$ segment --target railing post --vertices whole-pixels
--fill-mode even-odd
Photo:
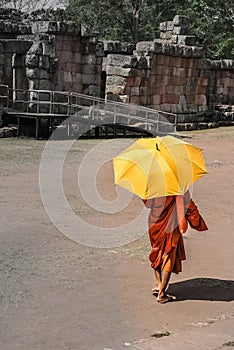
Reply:
[[[50,101],[49,107],[50,105],[49,109],[49,113],[52,114],[52,110],[53,96],[53,91],[50,91],[49,97],[50,95],[49,103]]]
[[[146,111],[146,122],[145,127],[146,125],[146,130],[148,130],[148,111]]]
[[[37,90],[37,113],[38,115],[40,110],[39,103],[39,99],[40,101],[39,96],[39,90]]]
[[[178,118],[177,114],[175,114],[174,123],[174,131],[176,134],[177,120],[177,116]]]
[[[159,114],[157,111],[157,120],[156,129],[158,135],[159,129]]]
[[[114,121],[113,121],[115,125],[116,123],[116,104],[114,101]]]
[[[7,111],[8,113],[9,105],[9,86],[7,86]]]
[[[70,94],[68,91],[67,98],[67,111],[66,115],[69,116],[69,108],[70,98]]]

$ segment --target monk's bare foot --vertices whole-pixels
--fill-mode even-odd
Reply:
[[[163,304],[168,302],[175,301],[176,299],[176,297],[172,295],[166,294],[162,296],[158,296],[157,299],[157,300],[159,303],[163,303]]]

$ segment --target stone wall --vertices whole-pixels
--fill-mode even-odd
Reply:
[[[35,21],[31,23],[28,19],[24,21],[20,12],[8,9],[0,9],[0,48],[3,47],[3,57],[0,51],[0,82],[14,88],[41,90],[53,90],[73,92],[88,94],[95,96],[100,96],[103,50],[103,45],[99,46],[98,36],[82,33],[81,26],[70,22],[62,22],[46,20]]]
[[[204,52],[202,47],[195,46],[196,37],[189,35],[189,18],[182,16],[175,16],[174,20],[162,23],[160,26],[160,38],[153,41],[139,42],[131,55],[125,55],[121,54],[117,51],[107,55],[105,68],[107,73],[106,82],[106,90],[108,94],[117,94],[122,101],[153,107],[152,108],[185,116],[191,120],[190,115],[206,114],[210,110],[214,109],[220,104],[234,104],[234,61],[230,60],[216,61],[212,61],[204,58]]]
[[[100,82],[102,67],[102,57],[98,54],[97,45],[98,40],[96,36],[83,36],[81,33],[81,26],[72,23],[41,21],[33,24],[33,33],[35,34],[34,43],[28,52],[26,64],[27,68],[27,76],[31,81],[30,88],[35,89],[64,91],[88,94],[95,96],[99,96],[100,92]]]
[[[215,109],[217,105],[221,104],[225,105],[229,104],[234,106],[234,61],[232,60],[213,61],[209,60],[204,60],[204,75],[206,75],[208,79],[207,94],[208,101],[208,105],[209,109]]]
[[[61,22],[49,20],[42,20],[31,23],[24,21],[19,13],[0,9],[0,82],[19,89],[52,90],[74,92],[137,104],[168,112],[177,113],[179,122],[198,120],[199,115],[205,115],[220,105],[234,105],[234,60],[213,61],[205,58],[203,48],[196,46],[196,38],[189,34],[189,18],[184,16],[175,16],[173,21],[164,22],[160,24],[160,37],[152,41],[140,42],[136,45],[114,41],[99,41],[98,35],[84,32],[82,26],[69,22]],[[18,96],[24,99],[24,92],[19,92]],[[31,99],[37,99],[37,94],[33,93]]]

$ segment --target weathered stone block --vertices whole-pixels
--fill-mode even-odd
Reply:
[[[47,56],[40,56],[39,59],[39,68],[44,69],[49,69],[50,65],[49,57]]]
[[[32,34],[32,27],[28,25],[23,25],[23,24],[21,25],[20,23],[19,27],[19,31],[21,35]]]
[[[44,69],[40,69],[39,79],[44,80],[49,80],[50,77],[48,71]]]
[[[227,60],[222,60],[221,63],[221,69],[234,69],[234,60],[226,59]]]
[[[104,51],[111,53],[112,52],[117,53],[121,52],[121,42],[119,41],[104,41],[103,43],[103,47]]]
[[[149,94],[148,93],[148,88],[144,86],[140,86],[139,89],[140,87],[140,94],[141,96]]]
[[[200,86],[206,87],[207,85],[208,87],[208,78],[204,77],[198,79],[200,80],[198,81]]]
[[[179,102],[179,95],[173,94],[164,94],[166,95],[162,96],[163,102],[164,103],[174,104],[178,104]]]
[[[137,58],[135,57],[130,56],[126,55],[118,55],[120,54],[114,55],[115,54],[110,54],[109,56],[108,54],[106,61],[107,65],[112,66],[120,67],[125,68],[130,68],[137,67],[138,63]]]
[[[89,95],[99,97],[100,95],[100,87],[95,85],[90,85],[89,88]]]
[[[171,34],[171,39],[170,39],[172,44],[177,44],[178,38],[178,36],[173,34],[172,36]]]
[[[0,54],[0,65],[3,65],[5,60],[4,57],[4,55],[2,54]]]
[[[81,62],[78,60],[80,56],[81,57],[82,57],[82,64],[96,64],[96,59],[95,55],[87,55],[79,56],[78,54],[75,55],[78,55],[77,58],[77,62]]]
[[[137,76],[133,78],[134,83],[133,84],[134,86],[138,86],[139,87],[141,85],[142,79],[141,77]]]
[[[182,46],[183,51],[183,55],[186,57],[193,57],[193,51],[192,47],[186,46]]]
[[[86,74],[96,74],[97,70],[97,66],[95,65],[91,65],[91,64],[89,65],[83,65],[83,73]]]
[[[40,92],[39,97],[40,101],[50,101],[51,99],[51,95],[53,95],[49,92]]]
[[[143,56],[145,57],[140,57],[138,61],[138,68],[141,69],[149,69],[151,65],[151,57],[149,56]]]
[[[154,92],[157,96],[157,94],[160,95],[164,95],[166,92],[166,86],[158,85],[160,86],[157,86],[154,88]]]
[[[118,85],[125,85],[125,83],[126,79],[124,77],[116,76],[107,76],[106,80],[106,84],[109,85],[115,85],[113,84]]]
[[[103,42],[99,42],[96,46],[96,50],[95,55],[99,57],[103,57],[104,55],[104,46]]]
[[[171,39],[172,33],[173,32],[167,32],[169,31],[165,32],[160,32],[160,39],[164,40],[168,40]]]
[[[140,91],[139,87],[131,87],[130,94],[131,92],[131,96],[139,96],[140,95]]]
[[[158,55],[154,55],[153,60],[153,65],[152,69],[155,67],[153,66],[160,65],[164,65],[165,59],[165,55],[161,54],[156,54]]]
[[[57,31],[61,33],[65,33],[67,30],[67,24],[65,22],[59,21],[61,22],[57,22]]]
[[[162,95],[161,95],[157,94],[159,95],[154,95],[153,98],[153,105],[160,105],[162,102]]]
[[[169,62],[170,67],[178,67],[178,69],[181,65],[181,57],[171,56]],[[173,68],[173,71],[174,75],[178,75],[178,70]]]
[[[177,37],[177,41],[178,45],[183,45],[194,46],[196,43],[196,37],[194,36],[182,35],[178,35]]]
[[[161,22],[159,27],[160,29],[160,31],[162,31],[166,32],[167,28],[167,22]]]
[[[80,65],[82,61],[83,64],[81,53],[79,52],[72,52],[71,61],[71,63],[75,63],[73,64]],[[92,65],[92,63],[87,64],[90,65],[88,64]],[[84,55],[83,57],[85,57]]]
[[[170,43],[163,43],[162,46],[162,53],[169,55],[173,55],[175,51],[175,47],[174,46],[169,44]]]
[[[11,33],[13,31],[12,28],[12,24],[9,22],[4,22],[3,32],[7,33]]]
[[[29,68],[27,66],[26,71],[26,76],[30,79],[39,79],[40,75],[40,69],[36,68],[35,69]]]
[[[162,43],[161,39],[157,39],[159,40],[154,40],[154,48],[153,52],[156,53],[162,53]]]
[[[73,82],[78,83],[80,83],[82,80],[82,74],[80,73],[73,73],[72,75],[73,79]]]
[[[65,62],[64,64],[60,66],[60,69],[64,69],[66,71],[74,73],[76,72],[76,64],[74,63],[69,62]]]
[[[55,46],[54,42],[51,42],[46,41],[42,42],[43,53],[42,51],[42,53],[44,56],[55,57],[56,52],[55,50]]]
[[[38,67],[39,63],[39,57],[40,56],[36,55],[32,54],[34,55],[27,55],[26,57],[26,61],[25,63],[27,67],[31,68]]]
[[[21,68],[25,67],[25,56],[23,55],[16,55],[13,57],[13,61],[12,63],[13,67],[17,68]]]
[[[129,98],[130,104],[140,105],[139,104],[140,101],[139,96],[130,96]]]
[[[174,45],[174,56],[183,56],[183,47],[178,45]]]
[[[167,85],[166,88],[166,94],[171,94],[180,95],[184,94],[187,88],[187,86],[183,87],[185,86],[177,86],[171,85]]]
[[[63,63],[72,62],[73,60],[73,56],[71,52],[69,51],[61,51],[60,54],[60,62],[65,62]]]
[[[126,77],[130,76],[131,68],[126,68],[111,66],[107,65],[109,66],[106,66],[106,74],[109,75],[113,75]]]
[[[34,42],[32,46],[30,48],[28,52],[29,55],[35,54],[38,55],[42,55],[43,51],[42,43],[39,40],[38,42]]]
[[[176,15],[173,20],[174,24],[174,26],[189,27],[190,23],[190,21],[189,17],[180,15]]]
[[[167,31],[173,31],[174,27],[174,22],[172,21],[168,21],[166,22],[167,24]]]
[[[167,112],[171,112],[171,104],[167,103],[164,103],[160,105],[160,110]]]
[[[67,21],[67,32],[69,33],[73,33],[77,34],[81,33],[81,25],[71,21]]]
[[[21,41],[14,39],[2,39],[1,42],[3,49],[4,53],[9,53],[24,54],[28,51],[32,44],[32,41],[26,41],[28,40]]]
[[[72,91],[74,92],[81,93],[82,91],[82,86],[84,86],[80,83],[82,82],[73,82],[72,85]]]
[[[57,26],[56,22],[42,21],[36,21],[38,22],[34,22],[32,26],[32,32],[36,34],[41,33],[47,33],[51,31],[51,28],[55,33],[57,30]]]
[[[82,76],[81,80],[82,84],[95,84],[96,78],[94,74],[82,74]]]
[[[35,80],[30,80],[28,81],[29,85],[29,90],[38,90],[39,88],[39,80],[37,80],[33,79]],[[31,98],[38,99],[38,94],[36,93],[32,93],[31,96]]]
[[[167,67],[163,65],[158,65],[154,67],[154,74],[156,75],[155,79],[158,79],[158,74],[160,77],[162,73],[165,77],[166,75],[166,71]],[[150,78],[153,79],[153,78],[154,77]]]
[[[49,81],[47,80],[40,80],[39,83],[39,89],[44,90],[51,90],[51,85]]]
[[[194,46],[192,47],[193,57],[202,57],[204,54],[204,48],[202,47]]]
[[[188,29],[187,27],[175,26],[174,25],[173,32],[175,35],[188,35]]]
[[[152,51],[153,53],[155,45],[154,41],[141,41],[136,44],[136,51],[139,52],[145,52]]]
[[[84,43],[86,44],[81,44],[81,46],[80,50],[82,55],[95,55],[96,51],[96,45],[95,45],[88,43]]]

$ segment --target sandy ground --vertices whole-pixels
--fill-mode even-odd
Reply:
[[[216,320],[234,317],[233,231],[234,159],[234,127],[184,133],[188,142],[203,148],[209,174],[196,183],[193,189],[193,197],[208,225],[209,231],[202,233],[190,230],[185,237],[187,259],[183,266],[183,272],[171,278],[170,291],[178,295],[178,301],[160,306],[150,292],[154,282],[153,274],[148,261],[149,244],[146,232],[147,226],[140,228],[140,238],[126,245],[104,249],[78,243],[70,239],[53,224],[42,203],[39,185],[39,164],[46,142],[22,139],[0,139],[0,146],[0,339],[0,350],[83,350],[124,349],[130,343],[140,339],[150,337],[157,332],[172,332],[201,326]],[[102,213],[89,207],[81,197],[77,182],[78,169],[87,152],[103,143],[103,140],[81,140],[75,142],[65,160],[63,172],[63,187],[67,200],[75,214],[95,226],[110,228],[128,223],[142,211],[142,203],[134,197],[128,207],[114,214]],[[111,203],[117,196],[113,181],[111,162],[104,163],[97,175],[97,189],[103,198]],[[118,140],[111,146],[114,153],[126,147],[131,140]],[[92,155],[94,161],[98,152],[100,158],[101,150]],[[57,151],[51,157],[56,159]]]

